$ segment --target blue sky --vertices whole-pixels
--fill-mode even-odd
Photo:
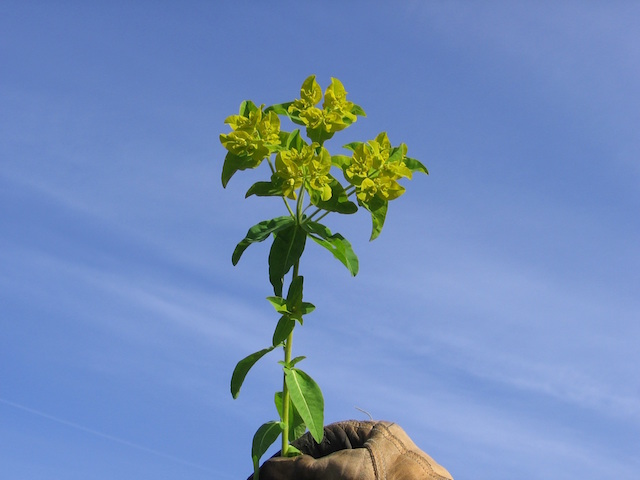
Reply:
[[[327,422],[365,417],[356,406],[381,419],[396,421],[457,479],[635,479],[640,465],[640,276],[640,54],[640,8],[636,2],[100,2],[3,2],[0,13],[0,466],[6,479],[243,479],[250,471],[250,441],[256,427],[275,416],[270,398],[281,381],[274,355],[251,372],[237,401],[229,393],[230,374],[238,359],[269,344],[276,318],[264,298],[271,293],[266,271],[267,245],[252,246],[235,268],[229,260],[235,245],[255,222],[283,214],[280,202],[243,197],[248,185],[267,174],[262,169],[234,177],[225,191],[220,185],[223,121],[245,98],[269,105],[297,98],[302,80],[313,73],[324,87],[336,76],[369,115],[326,144],[333,154],[349,141],[370,139],[383,130],[429,167],[430,176],[413,178],[404,196],[392,203],[382,237],[370,244],[368,215],[327,219],[327,225],[349,238],[360,258],[361,272],[355,279],[320,249],[309,248],[302,262],[306,297],[319,307],[296,333],[294,354],[307,356],[304,367],[324,389]]]

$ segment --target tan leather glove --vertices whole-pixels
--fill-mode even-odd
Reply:
[[[265,462],[260,469],[260,480],[453,480],[449,472],[416,446],[400,426],[390,422],[380,421],[343,421],[326,426],[324,430],[324,440],[318,445],[308,432],[292,444],[304,454],[287,458],[275,456]]]

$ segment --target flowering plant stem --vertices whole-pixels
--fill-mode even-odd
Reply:
[[[296,366],[304,357],[292,357],[293,331],[316,306],[303,300],[303,278],[299,273],[300,260],[309,238],[332,254],[354,276],[358,273],[359,263],[350,243],[339,233],[333,233],[321,222],[329,213],[354,214],[361,206],[371,214],[372,224],[371,241],[380,234],[387,214],[388,203],[402,195],[405,189],[397,182],[403,178],[411,179],[413,172],[429,173],[418,160],[406,156],[407,145],[392,146],[385,131],[369,142],[352,142],[344,146],[352,155],[331,155],[324,145],[335,133],[345,129],[366,113],[362,108],[346,99],[346,92],[341,82],[334,77],[324,93],[312,75],[303,82],[299,99],[265,108],[248,100],[241,103],[239,114],[230,116],[225,121],[233,131],[220,135],[220,141],[228,151],[222,169],[222,183],[225,188],[233,175],[239,171],[257,168],[266,159],[271,173],[269,180],[257,182],[248,189],[246,196],[281,197],[289,214],[260,222],[252,227],[237,245],[232,256],[233,265],[237,264],[243,253],[250,245],[272,238],[273,242],[268,256],[269,278],[274,295],[266,298],[280,317],[273,334],[271,345],[247,356],[236,365],[231,378],[231,394],[236,398],[248,372],[258,360],[276,348],[284,349],[282,390],[274,395],[279,419],[264,423],[254,435],[252,449],[254,480],[258,479],[260,458],[281,435],[281,456],[301,454],[291,443],[308,430],[317,442],[322,441],[324,422],[324,399],[319,387],[311,377]],[[309,141],[303,140],[299,129],[288,131],[281,130],[280,116],[304,127]],[[348,186],[344,186],[330,172],[335,169],[340,170]],[[286,296],[284,290],[284,278],[292,271]],[[295,208],[290,205],[289,200],[295,200]],[[303,213],[313,207],[311,215]]]
[[[283,376],[283,403],[282,407],[283,411],[283,430],[281,436],[282,445],[281,452],[282,456],[287,456],[289,448],[289,433],[290,427],[288,419],[290,414],[290,396],[288,388],[286,384],[286,377]],[[291,362],[293,331],[287,337],[284,348],[284,360],[285,364],[289,364]]]
[[[282,445],[281,450],[282,456],[287,456],[289,449],[289,439],[290,427],[289,422],[291,403],[290,395],[286,380],[286,376],[283,375],[283,399],[282,406],[283,428],[281,436]],[[293,328],[284,342],[284,365],[291,365],[293,333]],[[303,206],[304,190],[300,187],[297,204],[296,213],[296,221],[299,226],[302,219]],[[293,264],[292,283],[299,275],[299,259]],[[288,207],[288,203],[285,198],[285,202]]]

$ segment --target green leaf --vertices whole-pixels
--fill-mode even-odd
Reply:
[[[270,235],[288,227],[295,221],[291,216],[282,216],[270,220],[266,220],[259,223],[250,228],[244,239],[237,244],[232,256],[232,261],[233,265],[236,265],[246,248],[253,243],[261,242],[267,239]]]
[[[355,151],[363,142],[351,142],[351,143],[344,145],[343,148],[350,150],[355,152]]]
[[[384,225],[388,208],[388,202],[374,197],[371,202],[361,204],[371,213],[372,221],[372,233],[370,239],[371,242],[378,237]]]
[[[387,161],[390,162],[396,162],[402,160],[404,153],[407,150],[400,147],[393,147],[391,151],[389,157]]]
[[[292,313],[297,313],[300,309],[302,301],[303,293],[303,276],[298,276],[293,278],[289,287],[288,294],[287,293],[286,303],[288,311]]]
[[[290,133],[285,145],[287,149],[295,148],[296,150],[301,151],[303,147],[308,144],[304,140],[300,135],[300,131],[297,129]]]
[[[302,225],[313,240],[331,252],[333,256],[341,262],[350,272],[353,276],[357,275],[359,268],[359,263],[358,258],[348,240],[338,233],[332,235],[330,230],[325,226],[316,222],[308,221]]]
[[[304,372],[295,368],[284,368],[285,380],[290,396],[292,402],[297,411],[300,415],[316,442],[321,443],[324,432],[324,400],[320,388],[312,378]]]
[[[245,194],[245,198],[255,195],[260,197],[275,196],[283,196],[282,185],[282,179],[279,177],[274,175],[271,181],[260,181],[253,184]]]
[[[424,173],[428,175],[429,173],[426,167],[419,161],[415,159],[409,157],[405,157],[403,161],[408,168],[414,172],[418,171]]]
[[[298,449],[292,445],[289,445],[287,452],[287,457],[292,457],[302,455],[302,452]],[[298,434],[295,433],[299,430],[294,430],[293,436],[292,434],[291,436],[292,440],[296,440],[297,439],[304,434],[306,430],[306,426],[302,425],[303,430]]]
[[[332,165],[333,165],[341,169],[343,169],[351,164],[352,157],[344,155],[334,155],[331,157]]]
[[[262,425],[256,432],[253,438],[252,449],[252,458],[254,466],[254,480],[258,480],[259,472],[259,465],[260,459],[272,444],[277,440],[278,436],[282,433],[284,426],[282,422],[271,421]]]
[[[266,354],[276,348],[272,346],[261,350],[250,355],[241,360],[236,366],[233,372],[231,380],[231,393],[234,399],[238,396],[241,387],[248,372],[258,360],[262,358]]]
[[[288,420],[290,434],[289,437],[290,441],[294,441],[304,434],[306,430],[306,426],[303,420],[291,402],[290,401],[289,416],[289,422]],[[282,392],[276,392],[275,397],[275,404],[281,420],[283,420],[282,396]],[[293,448],[290,444],[289,451]]]
[[[306,356],[298,356],[296,357],[290,361],[290,365],[288,366],[292,367],[296,365],[298,363],[306,358]]]
[[[298,261],[304,250],[306,239],[306,232],[294,224],[286,226],[286,228],[280,229],[274,233],[274,240],[269,255],[269,278],[274,290],[275,296],[282,296],[283,281],[284,277],[297,261]]]
[[[268,300],[278,313],[289,313],[287,309],[286,302],[284,298],[276,296],[265,297]]]
[[[278,322],[275,329],[272,339],[272,345],[275,347],[283,343],[287,338],[293,330],[295,326],[295,320],[288,315],[283,315]]]
[[[331,139],[335,132],[328,132],[321,126],[313,129],[307,127],[306,131],[307,137],[313,141],[319,143],[321,146],[327,140]]]
[[[246,100],[241,103],[239,111],[239,114],[248,118],[250,113],[259,110],[259,108],[250,100]]]
[[[366,114],[364,110],[359,105],[355,104],[354,104],[351,109],[351,113],[356,115],[366,117]]]
[[[337,179],[330,175],[331,182],[329,183],[332,193],[330,200],[323,201],[317,191],[313,190],[309,191],[311,200],[314,205],[322,209],[333,212],[344,214],[354,214],[358,209],[357,205],[349,200],[347,195],[343,187]]]
[[[264,112],[265,114],[269,112],[269,111],[273,111],[277,114],[280,115],[289,116],[288,109],[288,107],[294,102],[285,102],[287,103],[276,104],[265,108]]]
[[[231,178],[237,171],[255,168],[257,165],[256,161],[251,157],[241,157],[230,152],[228,152],[223,163],[222,174],[221,178],[223,187],[225,188]]]
[[[305,315],[314,311],[316,307],[312,303],[306,302],[302,302],[301,307],[301,311],[302,315]]]

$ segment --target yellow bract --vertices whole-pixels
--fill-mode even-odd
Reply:
[[[392,156],[392,147],[386,132],[382,132],[373,140],[358,145],[355,149],[351,159],[351,163],[344,169],[345,179],[355,186],[358,199],[364,203],[368,203],[375,197],[385,201],[393,200],[403,194],[405,189],[396,181],[401,178],[411,178],[412,172],[406,165],[403,160],[406,154],[407,149],[405,144],[401,144],[398,151]]]
[[[316,106],[322,99],[322,91],[315,79],[315,74],[306,79],[301,88],[301,98],[294,101],[288,108],[289,114],[296,116],[310,129],[317,129],[321,128],[329,134],[341,130],[357,120],[357,116],[351,112],[354,107],[353,103],[346,100],[346,92],[343,85],[338,79],[332,78],[331,84],[327,88],[324,94],[324,100],[322,110]]]
[[[331,167],[331,157],[327,149],[321,148],[320,153],[316,155],[316,149],[319,145],[314,143],[310,146],[304,145],[300,151],[294,148],[281,151],[277,154],[275,162],[276,175],[283,180],[282,190],[284,196],[293,199],[297,199],[297,191],[304,185],[311,192],[316,191],[324,201],[331,199],[331,190],[330,185],[331,179],[328,175]]]
[[[228,134],[220,134],[220,141],[225,148],[232,153],[238,156],[252,158],[256,166],[274,150],[280,143],[280,120],[277,114],[271,111],[264,116],[261,105],[259,109],[249,112],[248,116],[240,115],[233,115],[224,120],[234,130]]]
[[[243,130],[239,130],[226,134],[220,134],[220,141],[227,150],[237,156],[253,158],[256,167],[260,162],[269,155],[269,150],[261,139],[257,138],[250,133]]]

